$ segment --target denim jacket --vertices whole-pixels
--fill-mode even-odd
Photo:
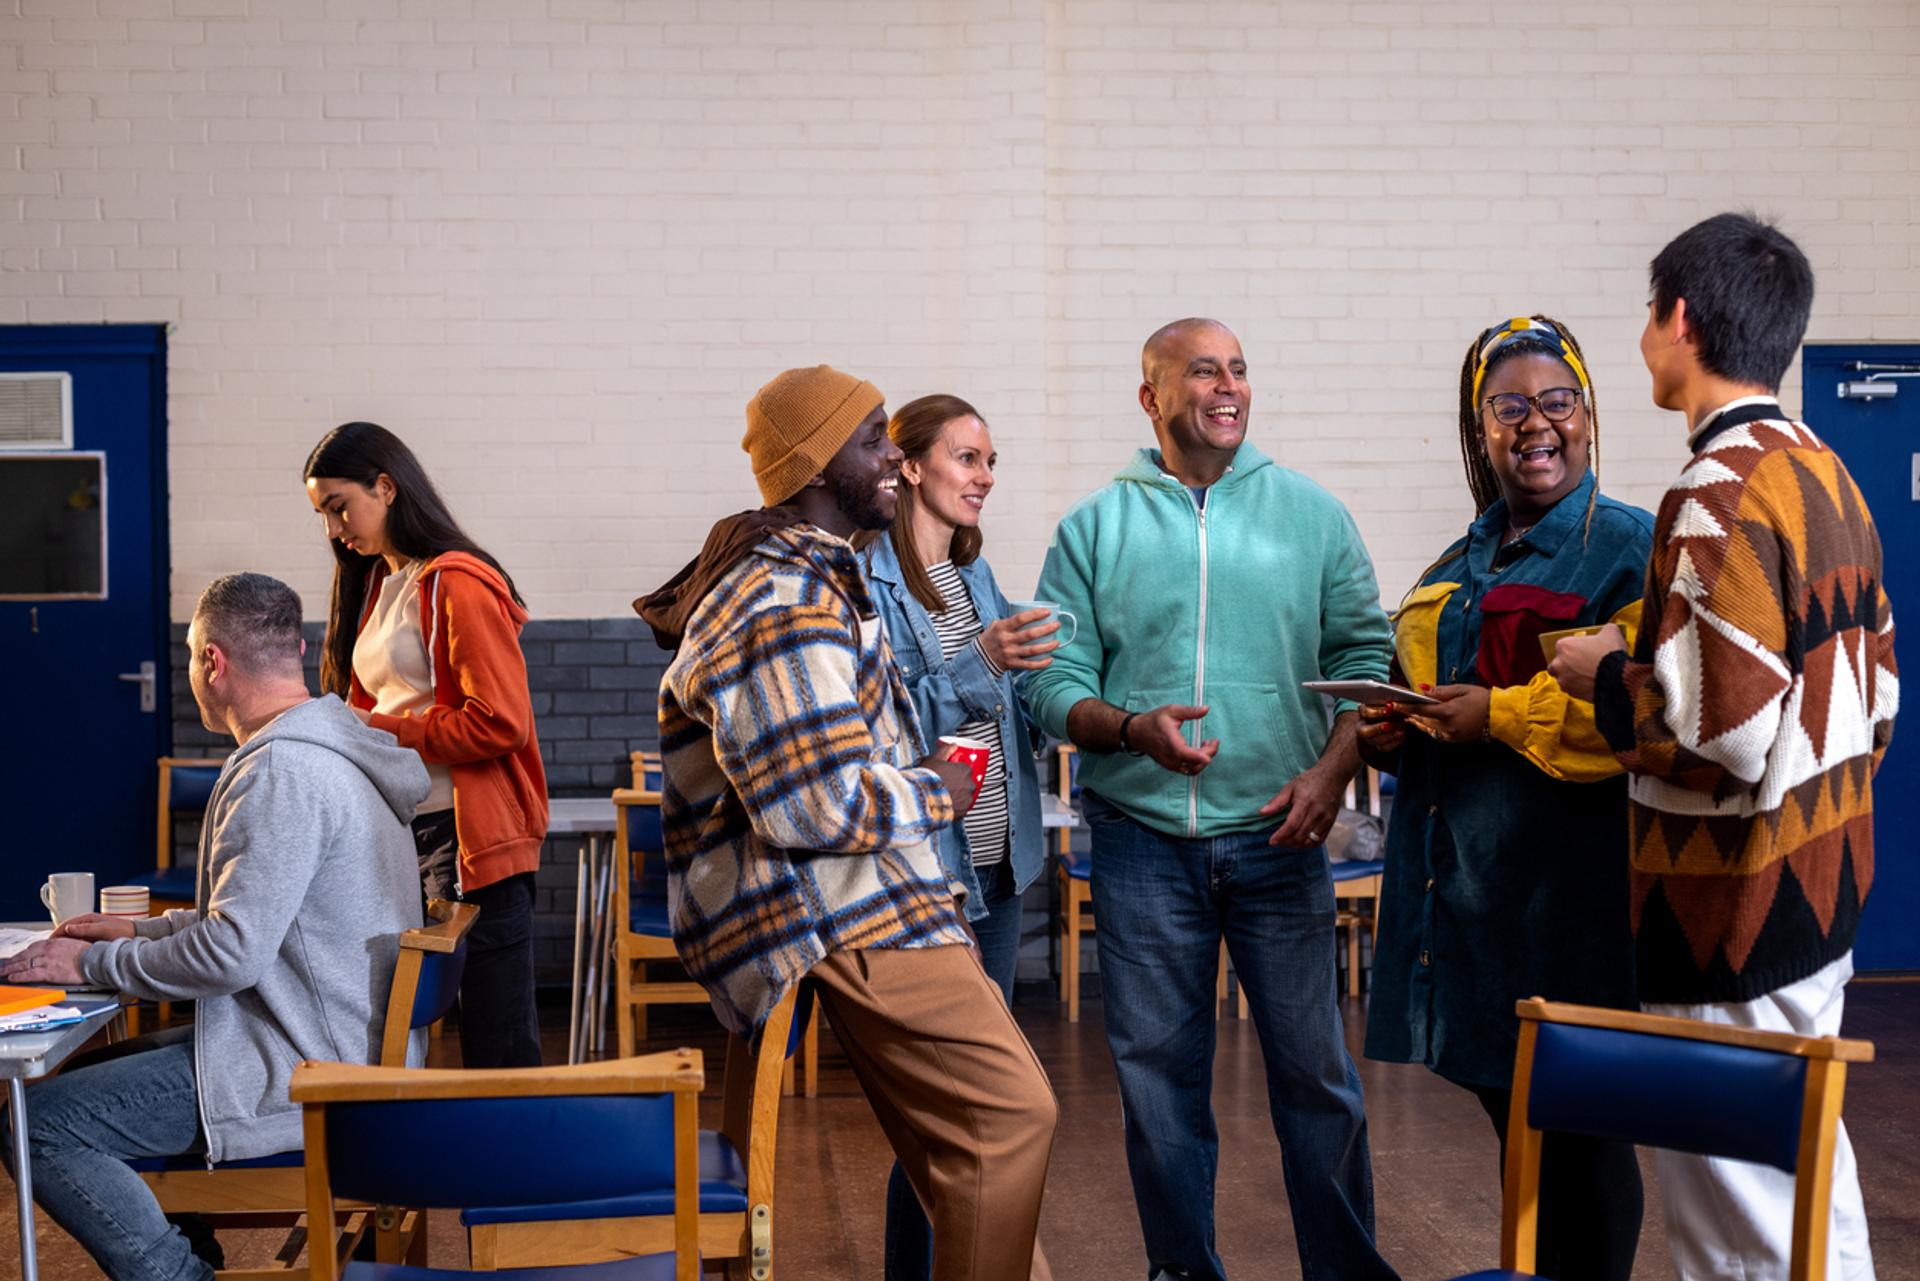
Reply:
[[[960,650],[949,663],[945,659],[929,612],[907,587],[891,539],[882,535],[865,551],[865,564],[890,645],[920,719],[930,750],[940,736],[955,733],[962,724],[983,718],[995,721],[1001,734],[1010,808],[1010,855],[1016,885],[1022,891],[1035,880],[1045,864],[1045,840],[1040,811],[1040,782],[1036,763],[1043,739],[1030,717],[1025,698],[1026,674],[1007,672],[995,677],[974,644]],[[967,916],[976,920],[986,912],[962,823],[955,822],[943,832],[938,848],[947,872],[968,888]],[[985,560],[959,567],[983,626],[1012,612]]]

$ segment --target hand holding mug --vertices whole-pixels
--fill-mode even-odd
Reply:
[[[1008,617],[995,620],[983,629],[980,638],[982,649],[995,666],[1002,670],[1038,670],[1051,664],[1050,652],[1058,648],[1061,642],[1047,639],[1060,631],[1059,621],[1044,622],[1050,613],[1049,609],[1036,607],[1022,610]]]
[[[950,749],[942,748],[918,762],[916,766],[934,771],[952,799],[956,822],[972,808],[975,793],[972,769],[963,762],[951,759],[943,753]]]
[[[1067,629],[1066,634],[1058,638],[1055,648],[1071,645],[1077,634],[1077,617],[1069,611],[1064,610],[1055,602],[1039,600],[1011,602],[1017,617],[1038,612],[1042,615],[1054,615]]]

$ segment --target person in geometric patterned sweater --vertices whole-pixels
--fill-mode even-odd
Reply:
[[[1654,259],[1649,320],[1641,344],[1658,406],[1687,413],[1692,459],[1662,499],[1637,646],[1627,654],[1616,630],[1563,642],[1550,670],[1571,695],[1593,699],[1598,727],[1630,773],[1631,897],[1641,1003],[1651,1012],[1805,1035],[1838,1034],[1856,927],[1873,875],[1871,780],[1890,741],[1899,694],[1891,608],[1881,583],[1882,548],[1864,500],[1840,458],[1774,399],[1806,329],[1814,281],[1804,254],[1783,233],[1746,215],[1722,214],[1685,231]],[[1793,1178],[1768,1166],[1659,1151],[1656,1160],[1672,1254],[1681,1277],[1785,1278],[1790,1250]],[[1836,1147],[1828,1276],[1850,1280],[1874,1275],[1852,1146],[1842,1126]]]

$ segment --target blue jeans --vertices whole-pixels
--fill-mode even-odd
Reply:
[[[205,1152],[199,1124],[190,1028],[179,1037],[162,1034],[157,1047],[62,1073],[35,1086],[30,1091],[28,1144],[36,1201],[58,1225],[76,1239],[112,1281],[209,1281],[214,1270],[193,1252],[185,1235],[163,1215],[155,1197],[125,1160]]]
[[[1151,1275],[1223,1281],[1226,1273],[1214,1245],[1214,1191],[1219,1141],[1211,1103],[1218,951],[1223,936],[1250,1006],[1265,1062],[1269,1100],[1304,1279],[1311,1281],[1366,1281],[1396,1277],[1376,1250],[1369,1150],[1360,1082],[1345,1042],[1337,1005],[1333,893],[1324,850],[1269,847],[1270,830],[1193,839],[1171,838],[1139,824],[1092,792],[1083,792],[1083,811],[1092,835],[1092,891],[1105,1023],[1122,1097],[1127,1157]]]
[[[983,968],[1010,1006],[1017,964],[1021,919],[1021,896],[1015,889],[1010,859],[978,870],[986,916],[970,923],[979,946]],[[907,1178],[896,1161],[887,1186],[884,1265],[886,1281],[927,1281],[931,1274],[933,1245],[930,1224]]]

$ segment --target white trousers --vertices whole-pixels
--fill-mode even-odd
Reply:
[[[1671,1255],[1682,1280],[1787,1281],[1790,1260],[1795,1183],[1793,1176],[1773,1167],[1744,1161],[1657,1150],[1654,1155]],[[1749,1002],[1695,1005],[1645,1004],[1646,1012],[1738,1027],[1811,1036],[1833,1036],[1840,1032],[1845,985],[1854,972],[1850,952],[1809,977]],[[1827,1276],[1832,1281],[1872,1281],[1874,1274],[1858,1172],[1845,1125],[1837,1133],[1832,1187]]]

